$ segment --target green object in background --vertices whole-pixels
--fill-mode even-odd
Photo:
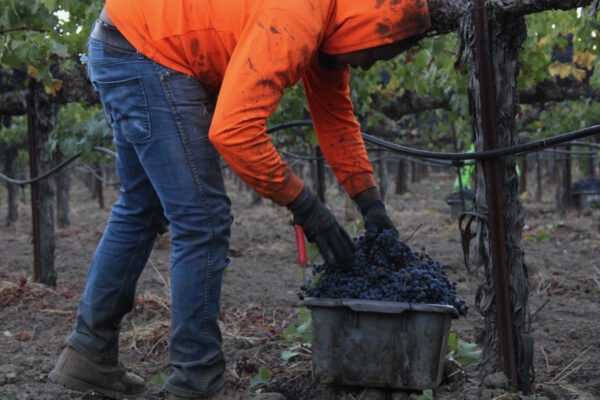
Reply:
[[[475,173],[475,164],[471,164],[461,167],[461,175],[462,185],[463,189],[472,189]],[[454,182],[453,190],[457,192],[460,191],[460,185],[458,177],[457,177]],[[468,150],[467,153],[472,153],[476,150],[473,143]],[[520,176],[522,171],[517,163],[516,168],[517,175]]]
[[[455,332],[450,332],[448,339],[448,357],[457,362],[463,367],[478,363],[481,359],[482,351],[476,343],[472,343],[461,339]]]
[[[473,164],[462,166],[461,171],[462,189],[472,189],[474,179],[475,171],[475,165]],[[454,183],[454,191],[460,191],[460,184],[458,176]],[[471,144],[470,148],[468,149],[467,153],[473,153],[475,150],[475,145]]]
[[[256,375],[252,377],[250,383],[250,387],[253,388],[257,386],[264,385],[268,384],[271,379],[272,375],[272,373],[270,369],[263,367],[261,367]]]
[[[422,394],[417,397],[417,400],[433,400],[434,398],[433,391],[431,390],[424,390]]]
[[[303,307],[299,310],[297,322],[291,324],[284,330],[283,335],[284,338],[287,342],[292,343],[310,344],[312,341],[312,316],[309,310]]]

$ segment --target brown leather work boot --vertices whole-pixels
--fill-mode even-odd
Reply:
[[[93,391],[110,398],[118,400],[135,397],[141,394],[145,391],[145,385],[142,378],[132,373],[127,372],[121,364],[115,365],[108,365],[97,363],[91,360],[75,350],[71,347],[66,347],[61,354],[54,368],[49,375],[50,381],[61,385],[73,390],[84,392]]]

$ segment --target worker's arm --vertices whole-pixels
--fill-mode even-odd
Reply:
[[[295,223],[302,226],[309,240],[317,245],[327,264],[347,264],[353,253],[352,241],[327,208],[310,192],[281,159],[266,132],[266,120],[274,111],[281,98],[284,89],[297,82],[313,56],[318,39],[318,30],[309,28],[316,21],[278,11],[274,11],[259,18],[242,36],[229,64],[219,96],[210,131],[210,140],[230,166],[239,176],[262,195],[271,199],[281,205],[286,205],[294,215]]]
[[[306,96],[321,148],[324,156],[332,168],[338,180],[351,198],[368,189],[376,186],[373,176],[373,171],[362,136],[360,127],[355,116],[350,95],[350,72],[348,68],[340,69],[328,69],[321,66],[315,57],[303,78]]]
[[[303,183],[288,167],[282,160],[266,131],[267,118],[275,111],[285,89],[298,81],[314,53],[319,35],[318,27],[308,18],[279,10],[265,12],[250,26],[244,31],[230,60],[219,95],[210,131],[210,140],[228,164],[240,177],[260,194],[282,205],[287,205],[299,195],[303,187]]]
[[[314,62],[304,77],[305,90],[323,154],[331,166],[338,180],[352,199],[356,202],[363,216],[367,231],[397,230],[386,212],[384,204],[376,187],[372,172],[372,166],[369,160],[360,127],[355,117],[350,94],[350,73],[348,68],[340,69],[328,69]]]

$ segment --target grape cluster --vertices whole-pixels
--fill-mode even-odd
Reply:
[[[460,315],[466,315],[467,307],[464,301],[457,296],[455,283],[449,281],[444,266],[424,253],[415,252],[406,244],[399,240],[398,234],[392,230],[386,230],[380,233],[368,232],[355,241],[356,251],[352,264],[347,266],[336,266],[324,264],[314,266],[315,278],[310,284],[302,288],[304,295],[308,297],[341,299],[354,299],[452,305],[456,308]]]

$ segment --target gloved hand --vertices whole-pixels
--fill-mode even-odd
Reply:
[[[343,266],[350,263],[354,254],[354,245],[350,237],[344,229],[338,223],[333,215],[329,210],[310,190],[305,187],[298,197],[288,206],[294,217],[294,224],[302,226],[307,239],[312,243],[316,244],[323,258],[327,264]]]
[[[386,211],[385,206],[376,187],[372,188],[361,193],[355,197],[353,199],[359,208],[364,219],[366,232],[380,232],[384,230],[392,230],[398,233],[398,232]]]

